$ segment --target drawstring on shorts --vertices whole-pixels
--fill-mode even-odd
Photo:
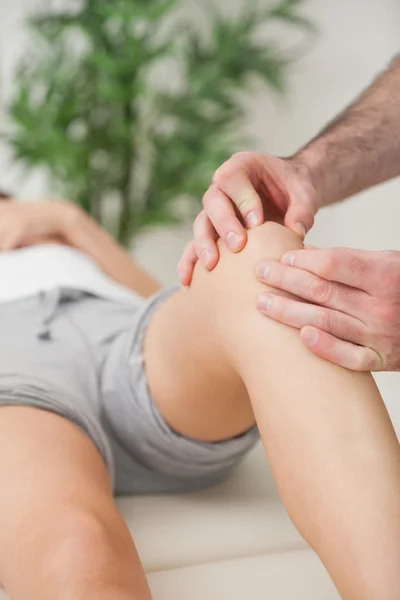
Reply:
[[[79,290],[68,290],[61,288],[56,288],[46,292],[40,292],[40,297],[43,304],[43,311],[40,317],[40,321],[37,335],[38,339],[45,341],[51,341],[51,324],[57,314],[57,311],[60,305],[65,301],[69,301],[77,299],[82,296],[82,292]]]

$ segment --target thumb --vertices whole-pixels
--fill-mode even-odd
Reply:
[[[314,223],[314,213],[311,207],[298,202],[290,204],[284,220],[284,225],[298,234],[303,239],[308,231],[311,229]]]

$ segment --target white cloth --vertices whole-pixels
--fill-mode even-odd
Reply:
[[[65,246],[54,244],[42,244],[12,251],[0,253],[0,302],[8,302],[27,297],[59,287],[71,289],[77,289],[91,293],[98,296],[125,303],[136,303],[140,301],[140,297],[128,288],[118,284],[106,275],[90,257],[78,250]]]

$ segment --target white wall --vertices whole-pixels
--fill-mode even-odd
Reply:
[[[293,69],[288,99],[279,101],[259,95],[250,103],[247,131],[253,134],[258,149],[282,155],[290,153],[312,136],[359,92],[400,48],[400,6],[397,0],[308,0],[304,10],[319,27],[319,37],[313,48]],[[321,212],[309,241],[317,245],[345,245],[369,249],[388,248],[400,249],[399,227],[400,213],[400,181],[394,181],[369,191],[342,205]],[[12,72],[15,56],[23,49],[24,37],[20,27],[20,19],[38,3],[34,0],[0,0],[0,92],[4,98],[10,93]],[[189,237],[189,230],[178,229],[160,233],[138,241],[137,256],[167,284],[175,279],[175,265],[184,243]],[[377,378],[400,433],[400,403],[399,394],[400,380],[398,374],[383,374]],[[4,146],[0,151],[0,186],[13,182],[16,173]],[[45,183],[41,177],[35,177],[26,184],[17,186],[18,191],[26,195],[46,192]],[[217,0],[225,10],[239,6],[243,0]],[[196,4],[195,0],[187,0],[187,11]]]

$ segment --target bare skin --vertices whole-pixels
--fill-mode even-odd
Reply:
[[[189,285],[195,263],[199,260],[208,271],[216,266],[220,255],[216,241],[220,236],[234,253],[241,251],[246,244],[247,232],[236,215],[240,213],[249,228],[269,219],[278,221],[303,236],[312,227],[316,213],[320,208],[342,200],[365,189],[400,175],[400,59],[397,55],[388,67],[355,101],[297,153],[289,158],[281,158],[250,152],[237,153],[216,171],[212,183],[203,200],[204,209],[194,224],[194,241],[188,245],[179,265],[179,275],[183,285]],[[261,297],[259,307],[269,317],[299,329],[302,341],[309,350],[327,360],[354,370],[400,370],[400,252],[370,252],[346,248],[306,250],[292,256],[292,261],[270,263],[269,277],[263,280],[277,290],[289,292],[306,301],[293,303],[283,300],[280,293]],[[266,299],[271,300],[269,309],[265,310]],[[290,274],[288,266],[295,266]],[[261,262],[260,270],[267,265]]]
[[[296,527],[322,560],[344,600],[397,600],[400,593],[400,450],[390,419],[371,375],[351,372],[322,360],[306,351],[296,330],[262,317],[253,307],[262,285],[253,275],[254,264],[263,256],[276,261],[286,252],[302,248],[301,238],[279,225],[270,222],[250,232],[245,251],[235,256],[220,245],[221,261],[212,274],[197,268],[191,288],[180,290],[159,308],[150,326],[145,346],[148,381],[155,400],[166,420],[180,433],[202,440],[222,440],[246,431],[256,420],[280,494]],[[0,496],[0,529],[5,540],[0,551],[0,576],[15,600],[57,598],[148,599],[149,592],[128,531],[116,513],[105,468],[90,441],[61,418],[30,409],[13,407],[0,410],[0,473],[11,482]],[[45,520],[55,526],[41,526]],[[21,566],[27,575],[21,578]]]
[[[255,299],[262,288],[253,275],[252,267],[261,255],[277,260],[288,249],[303,246],[297,235],[274,223],[267,223],[248,232],[249,240],[243,252],[234,256],[220,243],[221,260],[217,268],[209,274],[198,266],[190,288],[179,293],[161,308],[150,329],[147,341],[150,385],[157,403],[168,421],[179,431],[200,439],[219,439],[216,423],[220,423],[221,433],[235,435],[251,423],[250,402],[277,485],[286,508],[296,527],[321,558],[344,599],[398,598],[400,592],[400,448],[386,409],[370,374],[357,374],[329,363],[307,352],[296,330],[262,317],[254,309]],[[234,411],[220,401],[221,387],[212,394],[214,379],[223,384]],[[172,336],[182,341],[172,347],[167,357],[161,352]],[[192,348],[193,355],[182,349]],[[248,396],[241,390],[244,383]],[[193,370],[195,361],[198,378]]]
[[[68,600],[72,598],[76,600],[150,600],[150,593],[129,532],[114,503],[107,471],[100,456],[90,440],[73,425],[55,414],[30,408],[10,406],[0,409],[0,472],[8,484],[2,486],[0,497],[0,579],[12,600]]]
[[[134,290],[143,297],[149,297],[162,287],[149,274],[139,267],[126,250],[115,241],[105,230],[101,228],[85,213],[76,206],[66,202],[37,202],[26,204],[13,201],[0,202],[0,251],[6,251],[36,244],[51,243],[59,243],[78,248],[90,256],[102,269],[106,273],[119,283]]]

